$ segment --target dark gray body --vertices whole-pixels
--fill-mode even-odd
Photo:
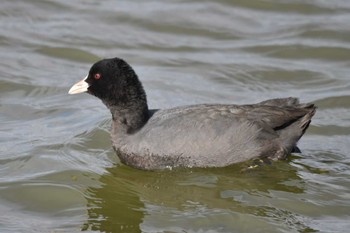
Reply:
[[[269,100],[258,104],[250,105],[195,105],[155,111],[143,127],[131,134],[118,134],[118,121],[113,121],[112,134],[113,146],[124,164],[143,169],[162,169],[168,167],[222,167],[256,158],[268,157],[274,159],[284,159],[296,146],[297,142],[307,128],[315,109],[311,104],[300,105],[295,98]]]

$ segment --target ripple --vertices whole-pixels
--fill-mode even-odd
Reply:
[[[36,50],[39,51],[37,52],[44,54],[44,55],[53,56],[53,57],[66,59],[74,61],[88,63],[90,64],[95,62],[100,59],[99,57],[89,52],[74,48],[54,47],[44,47]]]
[[[251,52],[262,53],[267,56],[278,57],[276,58],[301,59],[313,59],[331,61],[333,62],[338,61],[350,60],[350,49],[342,47],[328,47],[324,46],[320,47],[314,47],[299,45],[290,45],[280,46],[274,45],[276,46],[257,46],[249,48],[246,48],[246,50]]]
[[[0,122],[0,188],[3,195],[0,201],[0,212],[5,213],[0,231],[9,232],[35,231],[50,232],[54,231],[73,232],[81,230],[113,232],[122,229],[148,232],[181,231],[251,232],[344,231],[348,230],[349,190],[349,134],[350,130],[349,111],[349,73],[350,49],[349,22],[350,2],[346,0],[328,1],[324,0],[312,1],[234,1],[222,0],[214,2],[192,1],[153,2],[147,1],[56,1],[23,1],[3,0],[0,11],[0,25],[2,32],[0,39]],[[143,82],[152,108],[166,108],[174,106],[199,103],[253,103],[269,98],[296,96],[304,102],[314,102],[319,107],[310,127],[298,144],[304,153],[292,156],[286,161],[275,162],[242,173],[242,165],[221,169],[196,169],[156,172],[139,171],[122,165],[112,149],[109,132],[111,121],[109,112],[98,99],[85,95],[70,96],[66,94],[71,85],[86,75],[92,63],[100,57],[123,57],[133,66]]]
[[[329,109],[330,108],[350,108],[350,95],[346,96],[334,96],[326,98],[320,99],[322,100],[318,100],[314,103],[320,107]]]

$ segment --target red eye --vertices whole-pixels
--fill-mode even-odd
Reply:
[[[101,75],[98,73],[97,72],[94,76],[95,79],[97,80],[101,78]]]

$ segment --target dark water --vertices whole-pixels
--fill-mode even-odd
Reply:
[[[83,230],[91,232],[346,232],[350,227],[350,27],[350,0],[321,0],[181,1],[162,1],[34,0],[30,1],[2,0],[0,14],[0,232],[77,232]],[[275,97],[298,96],[303,101],[313,101],[320,107],[310,128],[299,144],[303,151],[303,155],[294,155],[288,160],[242,172],[243,165],[220,169],[193,169],[152,172],[139,171],[122,165],[112,150],[109,136],[110,114],[99,100],[85,94],[73,96],[66,94],[71,85],[85,76],[92,63],[101,58],[120,56],[133,66],[143,82],[147,92],[150,107],[159,108],[198,103],[249,103]]]

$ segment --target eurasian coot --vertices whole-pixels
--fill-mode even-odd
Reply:
[[[288,98],[267,100],[260,103],[247,105],[209,104],[192,105],[160,110],[149,110],[145,92],[136,74],[129,64],[119,58],[111,58],[96,62],[91,68],[86,78],[72,86],[68,94],[87,92],[101,99],[104,104],[110,109],[113,121],[111,134],[114,148],[117,154],[123,163],[136,168],[149,170],[179,167],[222,167],[256,158],[267,159],[284,159],[292,152],[298,150],[296,144],[308,127],[315,112],[316,108],[312,103],[300,104],[297,98]]]

